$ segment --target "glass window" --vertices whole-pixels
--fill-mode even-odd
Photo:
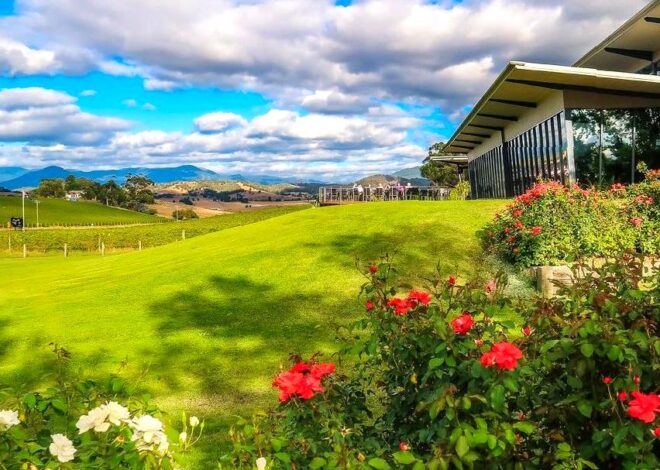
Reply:
[[[603,115],[602,154],[602,177],[600,183],[607,187],[614,183],[624,183],[628,184],[632,182],[632,157],[633,153],[632,136],[633,128],[632,111],[626,110],[603,110]]]
[[[660,108],[649,108],[647,109],[634,110],[632,113],[635,125],[635,165],[640,162],[645,162],[649,169],[656,169],[660,168]],[[638,181],[641,179],[641,175],[636,171],[635,180]]]
[[[600,151],[600,138],[601,112],[598,110],[573,110],[571,114],[573,126],[574,152],[574,158],[577,182],[582,185],[589,186],[598,184],[599,179]]]

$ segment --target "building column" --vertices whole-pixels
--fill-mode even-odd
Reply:
[[[515,196],[513,184],[513,177],[510,153],[509,148],[509,144],[506,140],[504,131],[502,129],[501,133],[502,151],[504,176],[505,192],[505,198],[511,198]]]

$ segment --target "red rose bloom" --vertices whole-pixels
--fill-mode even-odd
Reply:
[[[629,220],[629,222],[630,224],[636,227],[639,227],[642,223],[642,219],[638,217],[634,217]]]
[[[374,302],[370,300],[368,302],[367,300],[365,307],[367,311],[372,311],[374,308]]]
[[[527,326],[526,326],[522,328],[522,332],[524,335],[525,336],[530,336],[532,332],[532,331],[531,327]]]
[[[531,229],[531,232],[533,236],[537,236],[541,233],[542,229],[540,226],[536,226]]]
[[[460,316],[451,321],[451,326],[455,334],[463,335],[469,332],[472,328],[474,324],[473,317],[467,312],[463,312]]]
[[[518,209],[516,210],[514,210],[512,214],[513,216],[513,217],[517,218],[521,217],[522,213],[522,211]]]
[[[628,396],[627,392],[625,391],[619,391],[617,395],[618,400],[623,401],[627,400]]]
[[[636,375],[633,378],[633,382],[635,385],[639,385],[640,383],[640,377]]]
[[[518,347],[511,343],[507,342],[501,342],[493,345],[489,352],[483,354],[480,361],[483,366],[488,367],[495,366],[501,370],[514,370],[517,366],[519,361],[523,356],[522,352]]]
[[[660,438],[660,427],[656,427],[652,432],[653,432],[653,434],[656,438]]]
[[[413,290],[409,294],[407,298],[408,301],[415,304],[415,305],[419,304],[428,305],[430,302],[431,297],[429,293],[421,291]]]
[[[524,226],[519,220],[516,220],[514,224],[514,227],[520,230],[521,230],[525,227]]]
[[[515,247],[512,249],[512,253],[514,254],[518,254],[520,250],[518,249],[520,248]]]
[[[293,366],[290,370],[279,374],[273,381],[273,386],[279,388],[280,392],[279,399],[283,404],[293,397],[298,397],[304,400],[310,399],[317,393],[322,393],[324,389],[321,383],[321,379],[334,371],[334,363],[323,363],[315,364],[302,361]]]
[[[406,452],[410,450],[410,447],[406,442],[402,441],[399,443],[399,447],[402,452]]]
[[[369,266],[369,272],[372,273],[372,274],[377,272],[378,270],[378,266],[372,264],[372,265]]]
[[[648,424],[652,423],[655,419],[655,414],[660,412],[660,395],[652,393],[650,394],[645,394],[638,391],[633,391],[631,394],[633,398],[629,403],[628,414],[631,417]]]
[[[451,274],[448,278],[447,282],[449,286],[455,286],[456,282],[456,277],[452,275]]]
[[[610,384],[614,381],[613,380],[611,377],[607,376],[604,376],[602,380],[604,384]]]
[[[394,310],[395,315],[399,316],[407,314],[409,311],[415,307],[415,304],[406,299],[396,298],[391,298],[387,303],[388,306]]]

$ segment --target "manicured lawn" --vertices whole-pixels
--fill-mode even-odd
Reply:
[[[164,219],[150,215],[106,206],[98,203],[87,201],[70,202],[63,199],[54,199],[39,198],[39,226],[60,225],[88,225],[93,224],[98,225],[109,224],[150,223],[163,222]],[[22,197],[0,196],[0,221],[4,227],[9,221],[10,217],[22,217]],[[31,226],[35,226],[37,222],[37,205],[32,199],[26,198],[25,203],[25,222]]]
[[[331,352],[337,348],[333,341],[335,327],[362,313],[356,294],[363,280],[355,268],[356,255],[370,261],[385,252],[393,253],[403,273],[415,271],[415,277],[406,276],[411,283],[422,286],[421,276],[432,274],[439,260],[446,272],[468,273],[483,268],[475,233],[505,203],[500,201],[413,202],[379,203],[305,210],[148,250],[105,257],[2,259],[0,265],[3,279],[0,300],[0,384],[36,386],[49,361],[48,342],[55,341],[72,351],[75,363],[94,375],[118,370],[120,361],[128,361],[123,373],[132,378],[149,368],[143,383],[168,411],[185,409],[207,419],[207,438],[198,447],[193,468],[205,468],[198,461],[220,452],[227,423],[235,416],[276,403],[276,394],[269,386],[273,375],[286,363],[288,352]]]

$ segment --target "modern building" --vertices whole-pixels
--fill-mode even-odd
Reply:
[[[444,153],[467,156],[468,170],[473,198],[505,198],[521,194],[539,179],[560,181],[565,184],[578,183],[585,186],[602,186],[617,182],[630,183],[641,177],[635,168],[643,161],[650,168],[660,168],[660,0],[653,0],[641,11],[571,66],[563,66],[518,62],[510,62],[461,124],[444,148]]]

